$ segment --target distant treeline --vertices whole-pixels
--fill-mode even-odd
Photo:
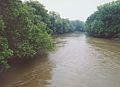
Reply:
[[[83,32],[85,29],[84,30],[85,26],[85,23],[81,21],[77,20],[71,21],[68,19],[64,19],[60,17],[59,13],[57,13],[53,11],[48,13],[49,17],[50,24],[48,24],[49,27],[52,32],[52,34],[62,34],[71,32],[75,31],[79,31]]]
[[[74,21],[70,21],[69,19],[65,19],[61,18],[59,14],[55,12],[48,12],[48,10],[46,10],[44,6],[37,1],[31,1],[23,2],[19,0],[1,0],[0,3],[0,71],[2,71],[8,68],[9,67],[8,63],[8,59],[12,58],[14,56],[18,56],[14,58],[30,58],[34,56],[38,51],[41,52],[46,52],[51,51],[54,49],[53,38],[52,40],[52,35],[57,34],[61,34],[76,31],[84,31],[84,23],[78,20]]]
[[[88,18],[86,22],[86,31],[87,31],[89,35],[97,37],[108,38],[120,38],[120,0],[116,1],[115,1],[99,6],[97,11],[89,17]]]

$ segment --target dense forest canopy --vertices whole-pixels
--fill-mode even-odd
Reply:
[[[8,59],[12,58],[14,56],[18,56],[14,58],[23,58],[27,57],[30,58],[34,56],[38,51],[41,52],[45,52],[52,51],[54,47],[52,36],[53,35],[57,34],[61,34],[76,31],[84,31],[84,23],[80,21],[70,21],[69,19],[65,19],[61,18],[59,14],[53,11],[49,12],[45,8],[40,2],[36,1],[29,1],[23,2],[20,0],[1,0],[0,3],[0,69],[2,72],[4,68],[5,69],[9,67],[8,62],[7,64]]]
[[[119,1],[115,1],[99,6],[97,11],[89,17],[88,18],[86,22],[86,31],[87,31],[89,35],[97,37],[112,38],[120,38],[120,1],[118,0]]]

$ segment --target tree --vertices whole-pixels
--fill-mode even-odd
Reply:
[[[73,21],[71,21],[68,19],[61,18],[59,14],[53,11],[51,12],[49,12],[49,16],[51,24],[50,22],[50,28],[53,32],[53,34],[62,34],[70,32],[77,31],[83,32],[85,29],[85,23],[81,21],[77,20]]]
[[[1,48],[0,55],[0,65],[5,65],[6,68],[8,57],[9,59],[12,55],[17,56],[19,56],[15,58],[23,58],[27,57],[30,58],[34,56],[38,51],[43,52],[51,51],[53,48],[53,43],[51,35],[49,35],[46,29],[48,28],[47,24],[44,21],[48,19],[43,18],[42,14],[46,15],[47,15],[46,10],[42,7],[41,9],[39,6],[41,4],[37,4],[36,7],[29,5],[28,2],[24,3],[19,0],[2,0],[0,4],[0,17],[1,15],[0,24],[0,44],[0,50]],[[33,3],[34,5],[34,2],[30,2],[31,4]],[[39,19],[39,20],[37,19],[38,17]],[[37,10],[38,12],[35,11]],[[40,12],[41,14],[39,14]],[[41,21],[40,19],[41,17]],[[38,6],[38,9],[37,7]]]
[[[71,26],[72,24],[73,31],[77,31],[84,32],[85,30],[85,23],[81,21],[77,20],[73,20],[75,21],[71,21]]]
[[[98,7],[98,11],[97,11],[89,17],[88,18],[86,22],[86,25],[88,34],[93,36],[100,37],[108,38],[119,37],[120,33],[120,1],[118,0],[119,1],[114,1],[100,6]]]

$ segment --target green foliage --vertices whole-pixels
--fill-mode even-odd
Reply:
[[[49,16],[50,22],[49,26],[50,28],[53,32],[53,34],[61,34],[75,31],[81,31],[79,32],[84,31],[85,27],[84,22],[78,20],[72,21],[71,21],[68,19],[61,18],[59,14],[53,11],[51,12],[49,12]]]
[[[34,49],[33,46],[32,46],[28,43],[24,43],[26,42],[22,43],[19,43],[18,46],[18,51],[16,51],[17,55],[17,56],[21,58],[22,57],[34,57],[32,56],[36,54],[36,52],[35,50],[32,49]]]
[[[1,72],[6,69],[10,67],[9,66],[7,63],[7,59],[13,55],[13,51],[9,49],[8,44],[8,42],[6,38],[5,39],[5,34],[4,27],[5,29],[4,23],[2,19],[0,19],[0,72]]]
[[[84,32],[85,30],[85,23],[81,21],[77,20],[73,21],[70,21],[71,25],[72,25],[72,29],[73,31],[77,31]]]
[[[98,11],[97,11],[89,17],[88,18],[86,22],[86,30],[88,33],[90,35],[98,37],[111,38],[116,37],[116,38],[120,36],[118,35],[120,32],[120,2],[119,0],[117,1],[111,2],[98,7]]]
[[[8,65],[7,61],[14,53],[14,56],[19,56],[15,58],[23,58],[27,57],[29,58],[33,57],[39,50],[39,52],[43,51],[45,52],[52,51],[54,46],[53,41],[51,35],[48,34],[49,27],[47,25],[47,10],[45,10],[43,6],[35,1],[25,2],[23,3],[19,0],[9,0],[1,2],[1,4],[6,4],[4,8],[4,5],[0,5],[0,7],[3,9],[0,9],[1,12],[3,11],[4,13],[0,13],[0,14],[3,18],[3,20],[0,20],[0,57],[0,65],[1,65],[0,69],[2,70],[1,66],[2,67],[6,68]],[[10,16],[5,16],[5,15],[9,15]],[[7,8],[9,10],[6,10]],[[5,9],[6,11],[4,12]]]
[[[17,41],[16,46],[17,46],[16,51],[17,55],[19,55],[21,57],[29,56],[30,57],[34,56],[38,51],[42,50],[46,51],[44,52],[52,50],[53,46],[53,44],[51,36],[49,35],[48,34],[46,29],[48,29],[48,27],[46,23],[45,22],[45,21],[47,18],[48,17],[43,15],[47,15],[47,12],[41,4],[35,1],[29,1],[31,2],[26,2],[22,7],[17,10],[17,11],[21,12],[16,16],[19,17],[20,21],[19,26],[22,26],[18,28],[21,28],[15,32]],[[19,11],[19,9],[21,10],[23,11]]]
[[[8,48],[8,43],[6,38],[1,37],[0,40],[0,65],[4,65],[7,69],[8,66],[7,61],[7,59],[13,55],[13,51]]]

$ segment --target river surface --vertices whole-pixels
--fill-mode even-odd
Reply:
[[[25,63],[20,66],[15,67],[7,72],[6,74],[1,77],[0,83],[0,87],[120,87],[120,42],[112,40],[110,40],[95,38],[86,37],[84,34],[74,33],[76,34],[67,34],[56,38],[56,42],[57,46],[56,50],[53,52],[49,53],[49,55],[45,56],[42,57],[38,55],[36,59]]]

